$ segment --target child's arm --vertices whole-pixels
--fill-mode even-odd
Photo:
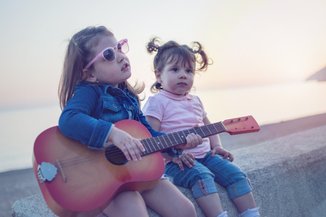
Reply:
[[[224,156],[222,157],[231,161],[235,160],[234,159],[233,154],[223,148],[222,145],[219,135],[213,135],[209,137],[211,149],[211,154],[213,155],[218,154],[222,156]],[[203,121],[204,121],[205,126],[206,125],[210,124],[210,122],[208,118],[206,116]]]
[[[183,163],[190,168],[191,167],[194,165],[194,158],[192,154],[182,154],[178,156],[172,156],[165,152],[162,152],[163,157],[168,161],[171,161],[179,165],[180,169],[182,170],[184,169],[183,164]],[[161,127],[161,123],[158,119],[151,116],[146,116],[146,119],[147,121],[154,130],[159,131]],[[202,143],[202,139],[200,136],[193,134],[187,136],[187,146],[188,144],[188,143],[197,145]],[[186,145],[182,145],[180,146],[184,146]]]
[[[100,149],[102,148],[113,125],[112,123],[97,119],[91,115],[95,108],[98,102],[98,90],[93,86],[89,85],[85,86],[78,86],[75,91],[73,96],[67,103],[60,116],[58,125],[61,132],[67,137],[75,140],[81,143],[86,145],[91,148]]]

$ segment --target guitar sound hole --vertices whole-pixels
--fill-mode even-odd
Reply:
[[[117,147],[114,145],[110,145],[110,146],[106,148],[105,153],[106,159],[113,164],[118,165],[122,165],[128,162],[128,161],[121,150]]]

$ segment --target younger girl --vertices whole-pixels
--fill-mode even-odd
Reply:
[[[156,80],[151,89],[159,92],[155,95],[150,97],[144,107],[143,111],[149,123],[154,129],[169,133],[208,124],[210,123],[199,97],[189,94],[193,84],[196,69],[202,71],[207,69],[208,63],[208,59],[199,42],[194,42],[194,49],[184,45],[180,45],[174,41],[170,41],[160,46],[158,40],[155,38],[148,43],[147,48],[149,53],[157,52],[154,58],[154,69]],[[233,157],[231,153],[224,149],[218,136],[214,135],[204,139],[202,144],[194,148],[184,149],[182,154],[177,157],[168,157],[169,162],[166,165],[166,174],[172,177],[176,185],[190,189],[199,206],[207,217],[224,217],[228,215],[222,208],[215,181],[226,188],[229,196],[236,206],[238,211],[242,217],[253,217],[259,216],[258,210],[252,194],[252,190],[247,177],[235,164],[231,163]],[[196,68],[196,63],[200,65]]]
[[[59,122],[59,129],[66,136],[86,145],[90,148],[101,149],[112,143],[120,148],[128,160],[141,160],[141,154],[144,148],[140,141],[126,132],[115,127],[114,122],[125,119],[132,119],[141,122],[150,132],[154,136],[162,134],[152,129],[146,121],[139,107],[138,91],[130,86],[127,80],[131,75],[131,70],[129,60],[126,54],[128,50],[128,44],[126,39],[117,41],[113,33],[103,26],[97,27],[88,27],[76,33],[69,42],[65,58],[63,72],[59,90],[60,102],[63,109]],[[146,204],[162,216],[169,217],[187,217],[196,215],[193,204],[171,183],[165,179],[161,179],[153,189],[142,192],[132,191],[124,191],[115,196],[111,202],[101,215],[108,215],[112,217],[128,217],[132,216],[147,217]],[[186,137],[189,146],[201,143],[202,139],[198,136],[193,134]]]

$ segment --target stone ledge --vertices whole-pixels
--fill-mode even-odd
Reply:
[[[326,152],[326,126],[320,127],[268,141],[252,146],[239,148],[232,151],[236,157],[235,163],[239,165],[243,170],[247,172],[253,186],[255,198],[263,216],[269,217],[284,216],[310,216],[314,217],[321,216],[326,212],[326,189],[324,185],[326,182]],[[22,199],[15,202],[12,207],[13,211],[13,216],[20,217],[34,217],[55,216],[47,207],[43,199],[40,195],[33,195]],[[231,201],[228,199],[225,191],[219,187],[221,190],[220,195],[224,209],[228,211],[230,217],[237,216],[237,212]],[[191,196],[189,190],[181,188],[179,189],[194,202],[199,217],[204,216]],[[150,217],[159,217],[151,211],[150,210]]]

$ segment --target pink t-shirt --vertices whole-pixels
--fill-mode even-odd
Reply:
[[[166,91],[162,90],[153,96],[150,96],[148,100],[145,104],[143,108],[143,112],[145,116],[151,116],[157,119],[161,122],[161,126],[160,131],[167,133],[170,133],[204,125],[203,119],[206,117],[206,113],[200,100],[199,97],[190,94],[183,96],[175,95]],[[208,138],[204,138],[203,143],[194,148],[182,151],[186,153],[191,153],[197,158],[203,158],[210,149],[210,143]]]

